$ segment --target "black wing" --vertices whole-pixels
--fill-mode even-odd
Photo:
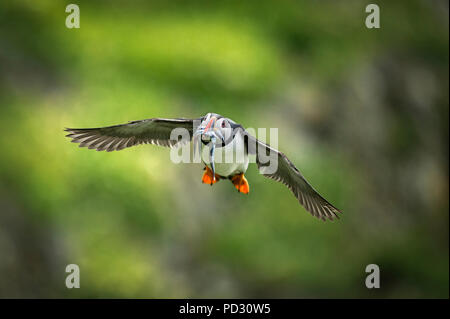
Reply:
[[[64,130],[70,133],[66,137],[72,138],[72,142],[76,143],[80,143],[79,147],[86,147],[100,151],[108,151],[121,150],[125,148],[141,144],[152,144],[169,147],[178,146],[179,143],[186,143],[187,141],[170,140],[170,136],[173,129],[182,128],[188,130],[191,140],[194,129],[194,125],[199,125],[201,122],[201,118],[197,119],[171,119],[153,118],[144,120],[134,121],[124,124],[106,127],[96,128],[74,129],[68,128]]]
[[[289,188],[297,199],[312,215],[325,221],[327,219],[334,220],[341,211],[332,205],[317,192],[306,180],[290,160],[282,153],[266,144],[261,142],[254,137],[245,132],[245,135],[248,136],[248,153],[251,154],[256,155],[257,164],[261,174],[267,177],[275,180],[281,182]],[[268,159],[272,160],[276,158],[278,165],[276,171],[268,173],[268,164],[262,164],[260,154],[264,151]]]

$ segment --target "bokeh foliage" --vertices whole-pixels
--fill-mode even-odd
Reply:
[[[65,1],[0,1],[0,223],[0,297],[353,297],[374,298],[409,297],[448,297],[448,99],[448,3],[444,1],[377,1],[381,9],[381,30],[365,29],[365,1],[223,1],[76,1],[81,10],[81,29],[65,29]],[[247,173],[252,193],[243,197],[226,180],[211,188],[201,184],[202,167],[198,164],[171,164],[168,150],[151,145],[110,153],[79,149],[65,138],[62,128],[103,126],[152,117],[197,117],[213,110],[250,127],[278,127],[280,137],[279,146],[324,196],[345,212],[341,221],[326,224],[310,216],[284,186],[260,176],[253,165]],[[381,269],[381,290],[367,290],[364,284],[366,264],[377,263]],[[65,268],[71,262],[81,267],[81,289],[65,289]]]

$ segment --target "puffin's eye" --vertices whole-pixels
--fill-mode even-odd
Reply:
[[[226,122],[224,119],[221,124],[221,127],[224,128],[226,127]]]

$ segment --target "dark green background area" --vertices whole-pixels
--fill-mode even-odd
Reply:
[[[221,1],[76,1],[81,11],[81,29],[66,29],[65,1],[0,1],[0,297],[107,297],[170,298],[197,297],[384,298],[449,297],[449,185],[448,180],[449,92],[448,1],[376,1],[381,10],[381,29],[368,29],[364,26],[366,1]],[[279,147],[323,196],[345,212],[339,222],[323,222],[308,214],[284,185],[260,176],[253,163],[246,174],[252,189],[248,197],[238,193],[227,180],[210,187],[201,183],[202,165],[170,163],[168,149],[151,146],[141,146],[111,153],[80,149],[64,137],[63,127],[95,127],[154,117],[198,117],[208,112],[220,113],[248,127],[279,128]],[[370,290],[365,287],[365,266],[374,263],[381,269],[381,288]],[[65,288],[66,264],[79,264],[81,271],[81,289]]]

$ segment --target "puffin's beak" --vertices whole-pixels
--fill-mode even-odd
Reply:
[[[209,121],[205,127],[198,127],[194,134],[194,137],[199,136],[201,136],[200,141],[202,136],[207,136],[211,139],[220,138],[223,143],[225,143],[225,139],[222,133],[218,129],[214,127],[217,118],[213,116]]]
[[[221,139],[224,144],[225,140],[223,134],[216,128],[214,126],[217,119],[214,115],[207,124],[203,130],[202,134],[207,134],[205,135],[213,136],[213,135]],[[208,132],[209,130],[209,134]]]
[[[203,133],[205,133],[212,127],[213,127],[216,120],[216,117],[213,116],[208,123],[205,128]]]

